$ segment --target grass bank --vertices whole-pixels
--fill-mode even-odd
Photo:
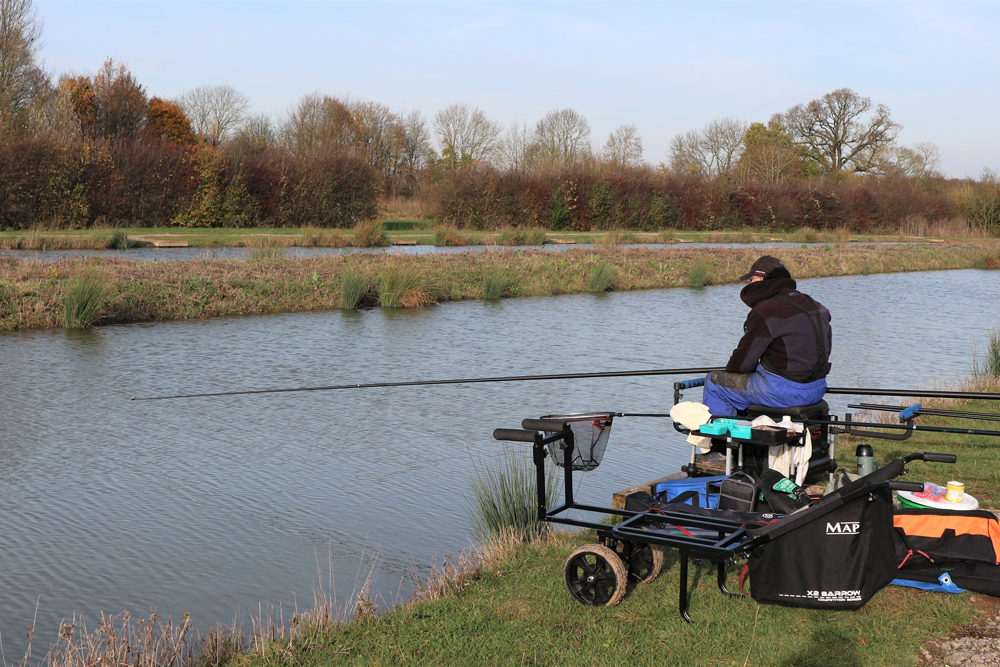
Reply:
[[[400,256],[378,254],[293,258],[274,248],[254,253],[246,260],[201,259],[175,262],[145,262],[116,258],[68,258],[49,262],[0,257],[0,331],[63,326],[65,295],[83,273],[104,283],[93,323],[106,324],[344,308],[345,280],[349,275],[355,290],[369,296],[360,304],[408,307],[496,296],[496,282],[502,283],[501,296],[535,296],[589,292],[596,267],[608,280],[608,288],[630,290],[689,286],[692,266],[708,284],[734,283],[759,254],[759,249],[628,248],[609,246],[590,250],[580,249],[557,253],[511,249],[470,253]],[[784,249],[780,254],[796,278],[969,268],[1000,269],[1000,244],[950,243],[889,246],[835,245]]]

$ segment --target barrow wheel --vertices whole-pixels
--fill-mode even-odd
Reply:
[[[590,544],[578,548],[568,557],[565,567],[565,582],[572,597],[582,604],[601,606],[612,606],[618,604],[625,595],[628,577],[625,565],[619,557],[609,548],[600,544]]]
[[[643,584],[651,582],[660,574],[665,560],[663,548],[657,545],[643,544],[633,544],[631,553],[628,562],[628,575],[630,580]]]

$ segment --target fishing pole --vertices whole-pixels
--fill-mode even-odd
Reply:
[[[826,389],[827,394],[866,395],[891,396],[899,396],[937,398],[991,400],[1000,400],[1000,393],[921,390],[908,390],[861,388],[830,388]]]
[[[695,375],[724,370],[721,366],[700,368],[668,369],[648,370],[536,375],[415,381],[350,384],[323,386],[214,392],[178,395],[130,398],[135,401],[227,396],[351,389],[399,387],[479,383],[511,382],[543,380],[656,376],[663,375]]]

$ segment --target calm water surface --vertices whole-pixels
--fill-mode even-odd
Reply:
[[[378,589],[389,601],[405,590],[401,577],[469,544],[466,486],[473,459],[497,454],[503,446],[490,437],[493,427],[516,427],[523,417],[578,410],[666,411],[674,378],[610,379],[340,391],[129,403],[131,396],[359,382],[723,365],[738,338],[746,310],[734,285],[697,290],[682,289],[444,304],[423,310],[313,313],[105,327],[95,332],[44,331],[0,335],[0,508],[5,534],[0,543],[0,626],[6,656],[23,653],[24,631],[38,606],[38,645],[54,640],[59,620],[80,614],[93,626],[99,610],[191,614],[200,626],[231,621],[235,612],[264,604],[302,607],[330,562],[339,600],[349,595],[368,555],[381,554]],[[956,271],[808,280],[800,286],[832,310],[835,339],[831,384],[909,388],[966,373],[972,351],[1000,321],[1000,272]],[[581,500],[606,505],[613,490],[677,470],[688,451],[667,420],[617,419],[602,467],[581,477]]]

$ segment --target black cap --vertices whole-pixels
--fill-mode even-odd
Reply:
[[[756,260],[752,266],[750,271],[739,278],[742,283],[756,276],[765,278],[774,270],[779,268],[783,270],[783,275],[788,273],[782,262],[773,256],[765,255]]]

